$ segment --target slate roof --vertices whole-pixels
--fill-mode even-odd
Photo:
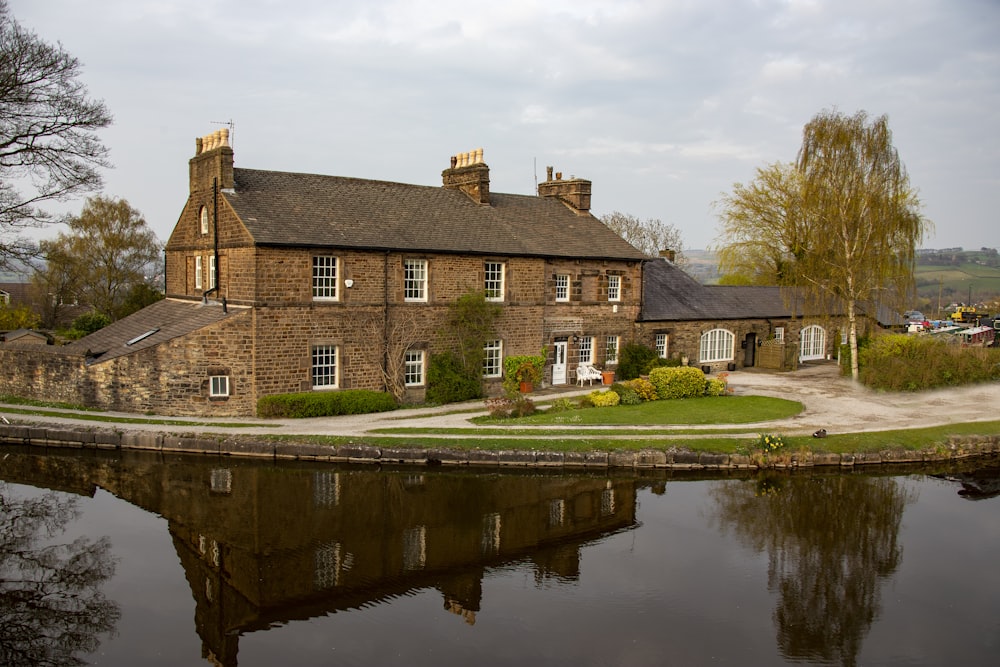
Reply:
[[[99,363],[154,346],[188,334],[199,329],[246,311],[230,306],[227,314],[220,305],[215,303],[204,304],[200,302],[165,299],[154,303],[131,315],[115,322],[87,336],[58,349],[61,353],[83,355],[90,351],[94,363]],[[144,335],[148,335],[130,345],[126,343]]]
[[[660,259],[646,262],[643,271],[643,302],[640,321],[673,321],[728,320],[770,318],[787,318],[795,315],[778,287],[703,285],[670,262]]]
[[[234,189],[223,193],[258,245],[322,247],[522,256],[641,260],[646,257],[593,216],[578,214],[557,199],[537,196],[490,193],[490,205],[477,204],[461,190],[341,177],[235,168]]]

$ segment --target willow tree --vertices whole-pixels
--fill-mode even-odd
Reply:
[[[809,219],[809,245],[796,269],[807,303],[828,313],[837,304],[846,309],[852,376],[856,381],[859,374],[857,348],[858,318],[861,307],[873,315],[880,306],[902,311],[902,303],[912,292],[915,249],[922,240],[927,223],[919,211],[919,201],[909,182],[908,174],[893,144],[887,116],[883,115],[870,120],[863,110],[849,116],[827,110],[813,118],[805,127],[796,167],[802,178],[801,192],[803,212]]]
[[[720,210],[722,242],[714,248],[717,253],[721,283],[753,285],[794,285],[796,278],[795,264],[801,259],[807,248],[808,231],[801,204],[801,178],[792,163],[775,163],[757,169],[755,179],[748,184],[736,183],[731,194],[726,195],[715,204]]]
[[[861,311],[873,314],[880,306],[902,310],[903,301],[912,291],[914,255],[928,222],[919,214],[919,201],[893,143],[886,115],[870,120],[863,110],[849,117],[834,111],[823,111],[804,127],[803,141],[795,163],[771,165],[758,170],[755,180],[746,186],[739,184],[721,202],[722,232],[717,246],[722,272],[730,276],[730,282],[779,285],[795,289],[795,299],[803,304],[807,313],[819,315],[846,312],[853,378],[858,378],[857,352],[858,322]]]

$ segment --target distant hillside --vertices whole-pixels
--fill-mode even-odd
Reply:
[[[973,304],[982,304],[990,310],[996,310],[1000,305],[1000,256],[996,248],[982,248],[978,250],[965,250],[961,248],[925,249],[918,251],[915,275],[918,297],[924,310],[934,312],[946,309],[952,303]]]
[[[707,250],[684,250],[684,256],[688,263],[683,267],[686,273],[690,275],[703,284],[713,284],[717,283],[719,277],[718,273],[717,260],[714,252]]]

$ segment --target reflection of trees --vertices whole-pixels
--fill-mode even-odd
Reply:
[[[118,605],[105,597],[98,587],[114,574],[115,565],[107,537],[94,541],[81,537],[68,544],[49,544],[78,514],[74,501],[50,492],[38,498],[21,499],[9,494],[7,485],[0,482],[0,664],[53,666],[85,664],[75,654],[94,652],[99,645],[98,635],[112,632],[120,616]]]
[[[851,476],[810,477],[804,475],[784,476],[768,473],[754,480],[729,481],[713,486],[712,495],[717,504],[719,522],[753,550],[768,552],[768,587],[780,595],[774,616],[779,647],[785,658],[855,665],[861,643],[879,611],[879,581],[893,573],[902,559],[897,537],[905,504],[912,499],[894,478]]]

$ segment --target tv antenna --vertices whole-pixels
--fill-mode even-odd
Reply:
[[[234,120],[230,119],[227,121],[209,121],[213,124],[228,126],[229,130],[229,144],[231,148],[235,149],[234,140],[234,131],[235,125]]]

